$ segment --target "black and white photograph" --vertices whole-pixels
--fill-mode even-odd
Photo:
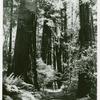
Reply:
[[[3,0],[3,41],[2,66],[3,64],[2,71],[2,100],[97,100],[97,35],[97,0]]]

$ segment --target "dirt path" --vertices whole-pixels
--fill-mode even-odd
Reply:
[[[44,100],[75,100],[75,93],[71,93],[69,94],[62,92],[64,91],[58,91],[60,90],[56,91],[51,91],[45,90],[44,93]]]

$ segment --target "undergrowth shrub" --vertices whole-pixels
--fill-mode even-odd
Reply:
[[[43,62],[41,58],[37,60],[37,69],[38,75],[38,79],[40,86],[44,86],[42,85],[47,86],[45,85],[49,83],[50,82],[51,82],[55,80],[55,72],[51,65],[48,65]]]
[[[91,98],[91,100],[97,100],[97,80],[96,76],[92,76],[91,82],[92,84],[91,89],[89,95]]]
[[[80,57],[77,61],[76,59],[76,63],[75,63],[77,67],[77,71],[79,75],[79,79],[78,77],[79,81],[79,84],[78,82],[79,89],[78,87],[79,93],[78,91],[79,95],[81,95],[85,94],[83,95],[89,94],[91,98],[95,98],[92,100],[95,100],[96,96],[96,92],[97,84],[96,82],[97,78],[95,75],[97,73],[96,58],[96,48],[94,47],[89,47],[88,49],[84,48],[83,47],[83,51],[80,52]],[[80,93],[81,90],[81,94]]]
[[[19,75],[19,77],[15,77],[13,73],[12,72],[9,76],[5,75],[3,77],[3,84],[16,85],[17,85],[22,82],[23,82],[23,81]]]

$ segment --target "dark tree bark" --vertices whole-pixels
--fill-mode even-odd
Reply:
[[[61,27],[61,33],[60,33],[60,38],[57,39],[58,45],[56,46],[56,60],[57,60],[57,71],[58,71],[58,73],[62,73],[62,61],[61,61],[61,57],[63,52],[62,50],[62,34],[64,32],[64,29],[66,26],[64,26],[65,24],[67,22],[65,21],[65,23],[64,23],[63,19],[66,17],[64,15],[65,15],[65,9],[61,9],[61,26],[60,27]],[[58,88],[60,88],[62,84],[61,80],[58,80],[57,83],[58,84]],[[58,27],[58,26],[57,26]],[[57,32],[58,32],[58,31]],[[58,34],[58,33],[57,33]]]
[[[36,32],[37,22],[37,18],[35,14],[33,16],[33,22],[32,20],[33,24],[33,29],[34,29],[32,33],[33,33],[32,36],[32,41],[31,45],[32,51],[31,55],[33,60],[32,63],[32,69],[34,70],[32,70],[34,74],[34,85],[37,90],[39,90],[39,88],[37,76],[37,69],[36,71],[37,67],[36,60],[37,56],[37,52],[35,51],[37,51],[36,42]]]
[[[82,48],[86,48],[86,49],[90,46],[92,45],[93,37],[93,27],[90,26],[93,24],[93,20],[90,19],[91,15],[90,8],[89,9],[90,4],[88,3],[83,3],[85,4],[81,3],[79,7],[80,7],[80,30],[79,35],[80,49],[80,54],[81,54]],[[89,77],[87,70],[85,73],[79,73],[78,88],[77,96],[79,97],[83,97],[87,95],[88,94],[89,94],[91,87],[91,83],[88,81],[90,80]],[[81,55],[79,56],[81,57]]]
[[[61,56],[61,45],[59,48],[57,45],[56,49],[56,53],[57,63],[57,71],[60,73],[62,73],[62,69]],[[62,84],[61,80],[58,80],[57,85],[58,83],[58,88],[60,88]]]
[[[34,87],[39,90],[39,88],[37,78],[37,74],[36,67],[37,69],[36,62],[36,22],[37,24],[36,20],[36,16],[33,12],[26,8],[25,9],[25,4],[24,0],[20,2],[22,3],[21,4],[19,8],[18,23],[17,32],[15,44],[14,60],[14,67],[13,72],[14,70],[15,75],[22,75],[24,79],[24,81],[29,82],[27,83],[32,83],[36,86]],[[30,79],[28,75],[27,75],[30,71],[31,69],[33,73],[33,75],[31,75],[33,79]],[[33,76],[34,74],[34,78]]]
[[[47,21],[44,21],[43,33],[42,40],[41,53],[42,58],[44,62],[50,65],[51,65],[51,31],[49,27],[49,26],[46,25]]]
[[[86,72],[82,73],[79,73],[79,77],[77,78],[79,78],[78,85],[78,90],[77,97],[82,98],[80,97],[84,97],[88,94],[89,94],[91,87],[90,77],[88,76]]]
[[[67,3],[65,3],[64,6],[64,40],[66,43],[68,39],[67,38],[67,16],[66,12],[67,8]],[[63,16],[62,15],[62,17],[63,17]]]
[[[79,7],[80,11],[80,28],[81,26],[79,34],[79,40],[81,47],[89,47],[87,46],[91,45],[91,41],[93,40],[93,36],[92,38],[93,34],[93,27],[91,27],[91,24],[93,26],[93,20],[92,19],[94,18],[90,19],[91,15],[90,8],[89,9],[90,4],[88,3],[83,3],[82,5],[81,3]]]
[[[26,76],[27,71],[29,60],[29,50],[31,46],[31,40],[30,42],[31,38],[31,32],[33,32],[33,23],[32,21],[33,17],[30,11],[23,7],[23,5],[21,5],[19,9],[19,14],[18,21],[17,32],[15,44],[14,60],[14,71],[16,75],[24,75],[25,78]]]
[[[65,3],[64,6],[65,12],[64,10],[65,15],[64,18],[64,42],[67,43],[69,39],[67,33],[67,11],[66,13],[67,7],[67,3]],[[68,64],[68,62],[67,62],[69,58],[68,57],[68,53],[65,49],[64,47],[63,54],[63,62]]]

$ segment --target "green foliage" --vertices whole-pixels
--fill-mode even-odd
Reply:
[[[5,75],[7,74],[4,74],[3,81],[3,99],[6,100],[24,100],[22,99],[28,100],[26,99],[33,100],[38,100],[36,99],[40,100],[42,98],[40,94],[41,93],[35,93],[35,89],[33,85],[31,84],[25,83],[22,79],[21,77],[15,77],[13,73],[11,75],[7,76]]]
[[[37,66],[38,77],[40,85],[44,84],[48,84],[47,83],[54,80],[55,78],[55,72],[51,65],[47,65],[43,62],[41,58],[39,59],[37,59],[37,64],[38,68]]]
[[[80,58],[76,61],[76,65],[78,70],[77,69],[78,73],[82,74],[80,73],[86,73],[86,76],[85,77],[88,84],[90,84],[90,88],[89,95],[92,100],[96,100],[97,94],[96,96],[97,91],[96,93],[97,89],[97,81],[96,83],[97,79],[97,75],[96,77],[97,71],[97,67],[96,63],[97,63],[96,53],[96,49],[93,45],[93,47],[89,47],[86,49],[87,48],[83,48],[83,51],[80,52]],[[88,81],[87,79],[88,76]]]
[[[75,78],[76,77],[77,79],[77,69],[76,62],[78,58],[79,48],[79,47],[80,46],[76,45],[76,41],[73,40],[75,40],[73,37],[72,41],[71,41],[67,43],[63,43],[62,46],[64,47],[66,54],[67,52],[67,57],[68,59],[66,63],[63,63],[64,68],[64,72],[63,77],[64,78],[70,81],[71,81],[71,78],[74,77]]]
[[[3,76],[3,83],[6,84],[13,85],[17,85],[22,82],[22,80],[20,76],[19,77],[15,77],[13,73],[8,76],[6,75]]]
[[[27,91],[35,91],[35,89],[33,85],[31,84],[27,84],[29,83],[24,82],[21,76],[17,77],[17,75],[15,78],[15,75],[13,73],[8,76],[5,74],[4,73],[3,80],[3,88],[5,93],[5,91],[10,92],[19,92],[19,90],[23,90],[23,89]]]
[[[97,100],[97,75],[96,77],[95,75],[91,77],[91,81],[92,85],[91,88],[89,95],[90,96],[92,100]]]
[[[91,73],[92,74],[96,73],[96,58],[97,60],[96,55],[96,48],[94,47],[90,47],[87,49],[83,49],[82,53],[81,51],[80,53],[80,57],[81,55],[80,59],[76,61],[76,64],[79,69],[80,72],[88,71],[88,75],[89,73],[91,77]]]

